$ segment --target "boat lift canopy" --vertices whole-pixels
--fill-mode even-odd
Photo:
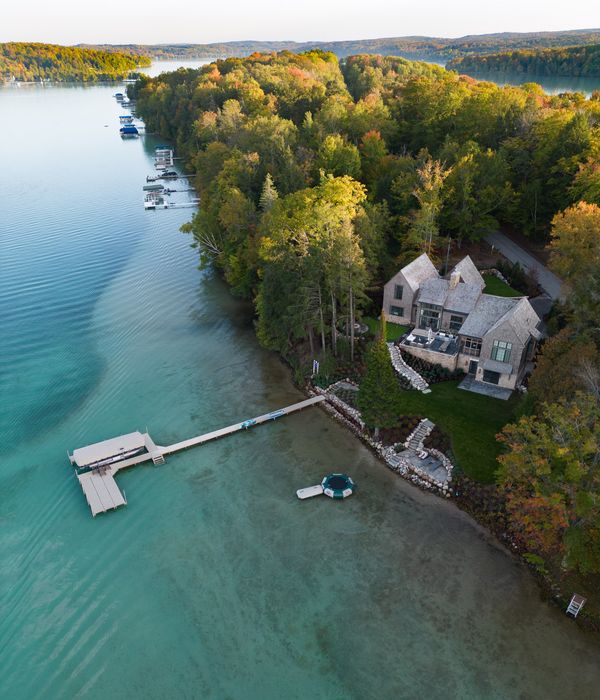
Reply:
[[[106,440],[81,448],[75,449],[70,459],[74,463],[79,467],[84,467],[98,462],[102,460],[117,456],[124,452],[128,452],[145,447],[145,440],[144,436],[141,432],[137,431],[114,438]]]

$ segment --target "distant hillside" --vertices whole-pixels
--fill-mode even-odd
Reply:
[[[150,60],[147,56],[125,53],[38,43],[0,43],[0,76],[6,79],[14,78],[20,81],[52,80],[57,81],[87,81],[116,80],[124,77],[134,69],[150,65]]]
[[[301,42],[283,41],[239,41],[203,44],[119,45],[79,45],[85,47],[151,56],[156,59],[193,59],[247,56],[255,52],[267,52],[287,50],[297,53],[317,48],[334,53],[340,58],[358,54],[400,55],[407,58],[444,62],[454,57],[470,54],[485,54],[516,49],[527,49],[581,45],[600,43],[600,29],[586,29],[555,32],[517,33],[503,33],[484,35],[474,35],[453,39],[416,36],[332,42],[322,41]]]
[[[447,68],[463,72],[480,74],[493,73],[514,72],[536,76],[600,77],[600,43],[595,45],[531,50],[519,50],[509,51],[487,55],[473,55],[455,58],[447,64]]]

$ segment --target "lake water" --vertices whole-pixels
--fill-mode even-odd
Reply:
[[[566,92],[580,92],[584,94],[588,97],[595,91],[600,90],[600,78],[580,77],[542,76],[512,72],[494,73],[489,73],[479,74],[475,72],[468,71],[467,74],[479,80],[492,82],[498,85],[520,85],[533,82],[541,85],[545,92],[555,95]]]
[[[0,126],[4,134],[0,266],[0,431],[3,452],[0,468],[0,697],[10,700],[69,698],[361,699],[434,698],[597,698],[600,676],[600,647],[561,612],[544,604],[527,572],[453,505],[414,489],[386,469],[365,448],[317,408],[169,458],[165,466],[139,466],[117,476],[129,502],[125,508],[93,519],[66,457],[67,450],[147,426],[158,443],[170,443],[301,399],[278,359],[258,347],[247,312],[212,272],[197,270],[197,254],[179,228],[191,210],[144,212],[141,187],[151,168],[155,137],[121,141],[113,86],[26,87],[0,90]],[[323,498],[300,503],[293,493],[337,469],[348,470],[359,482],[359,494],[344,503]]]

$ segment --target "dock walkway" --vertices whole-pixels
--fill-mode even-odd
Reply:
[[[115,509],[127,503],[120,491],[114,478],[117,473],[123,469],[150,461],[158,465],[164,463],[166,455],[206,443],[285,416],[324,401],[324,396],[319,395],[278,410],[219,429],[166,446],[157,445],[148,433],[133,433],[75,450],[68,458],[80,468],[93,465],[101,460],[109,461],[113,456],[116,460],[105,466],[77,475],[78,479],[94,517],[99,513]],[[137,447],[142,441],[146,452],[124,459],[118,459],[117,444],[122,451],[123,438],[128,438],[127,447]]]

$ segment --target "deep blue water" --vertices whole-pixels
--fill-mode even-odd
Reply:
[[[171,457],[162,467],[140,466],[117,476],[129,505],[93,520],[66,458],[66,450],[147,426],[157,443],[169,443],[300,400],[278,359],[258,348],[248,314],[214,274],[197,270],[197,254],[179,228],[191,210],[144,212],[141,187],[151,169],[155,137],[121,141],[112,86],[0,89],[0,123],[3,136],[2,211],[0,218],[0,529],[0,697],[15,700],[37,698],[232,698],[244,700],[279,698],[595,698],[600,679],[598,646],[557,610],[544,605],[527,573],[467,517],[448,503],[418,492],[388,471],[340,427],[317,409]],[[334,469],[349,470],[360,485],[359,495],[341,504],[320,498],[300,504],[293,492]]]

